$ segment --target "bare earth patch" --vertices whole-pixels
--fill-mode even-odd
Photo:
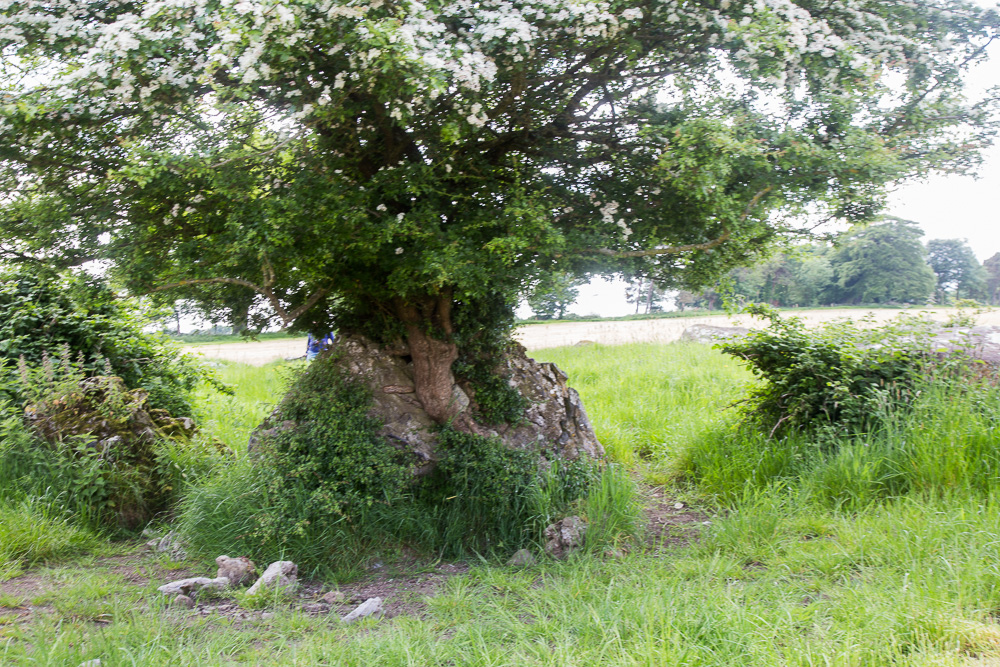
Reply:
[[[645,542],[646,548],[656,553],[684,547],[697,540],[702,529],[711,522],[709,516],[692,508],[668,495],[659,487],[647,488],[648,502],[645,509],[646,525]]]

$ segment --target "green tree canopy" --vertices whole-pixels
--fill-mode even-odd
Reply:
[[[365,333],[382,341],[405,337],[414,360],[418,398],[438,421],[451,418],[451,365],[482,331],[497,332],[510,318],[511,304],[543,271],[656,271],[667,282],[701,285],[783,237],[805,233],[793,223],[801,213],[860,222],[879,211],[887,183],[940,167],[968,169],[993,130],[992,104],[969,103],[962,94],[961,75],[996,35],[997,15],[963,0],[920,3],[898,0],[635,0],[391,1],[360,4],[339,0],[17,0],[0,4],[0,188],[0,247],[6,260],[37,259],[65,265],[107,258],[117,276],[137,292],[186,289],[207,283],[237,286],[260,295],[283,326]]]
[[[832,258],[832,263],[837,281],[840,303],[871,304],[900,303],[923,304],[930,298],[935,286],[935,275],[927,263],[925,250],[919,239],[924,233],[912,222],[888,217],[885,221],[854,231],[846,235]]]
[[[928,262],[937,277],[938,300],[943,302],[949,297],[975,299],[983,297],[987,279],[986,272],[975,256],[967,241],[962,239],[932,239],[927,242]]]

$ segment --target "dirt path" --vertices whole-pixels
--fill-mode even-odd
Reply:
[[[516,337],[529,351],[576,344],[584,340],[607,345],[643,342],[655,342],[666,343],[678,340],[685,329],[696,324],[710,324],[718,326],[737,326],[760,327],[763,323],[745,316],[714,315],[710,316],[669,319],[593,322],[562,322],[524,326],[517,331]],[[305,354],[305,338],[241,343],[229,343],[187,347],[185,351],[211,359],[215,358],[255,365],[262,365],[277,360],[300,357]],[[861,309],[828,309],[830,310],[799,311],[794,314],[812,325],[840,318],[860,319],[870,315],[876,323],[891,320],[903,312],[896,309],[865,310]],[[989,312],[978,316],[978,324],[1000,326],[1000,312]],[[936,319],[943,320],[956,312],[951,307],[910,312],[926,312]]]

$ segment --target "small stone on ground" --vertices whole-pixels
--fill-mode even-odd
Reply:
[[[365,617],[374,616],[380,616],[382,613],[382,600],[379,596],[367,600],[351,612],[342,618],[343,622],[348,624]]]
[[[297,566],[294,562],[288,561],[277,561],[270,564],[257,582],[247,590],[247,595],[253,596],[261,592],[263,588],[273,589],[274,588],[281,588],[290,593],[298,586],[297,573]]]
[[[510,559],[507,562],[507,566],[512,567],[528,567],[536,564],[536,560],[533,554],[527,549],[520,549],[512,555]]]
[[[346,600],[343,592],[339,590],[334,590],[326,593],[320,598],[320,602],[328,604],[328,605],[341,604]]]

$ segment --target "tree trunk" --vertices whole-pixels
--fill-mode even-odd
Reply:
[[[232,334],[241,334],[249,327],[249,316],[250,304],[244,305],[240,304],[233,307],[231,315]]]
[[[452,301],[450,292],[415,301],[397,300],[395,305],[397,314],[405,326],[408,345],[414,371],[414,388],[416,396],[429,416],[438,423],[447,422],[458,415],[459,409],[453,398],[453,387],[456,382],[451,368],[458,355],[457,346],[452,339],[451,307]],[[435,328],[442,337],[437,339],[431,334]]]

